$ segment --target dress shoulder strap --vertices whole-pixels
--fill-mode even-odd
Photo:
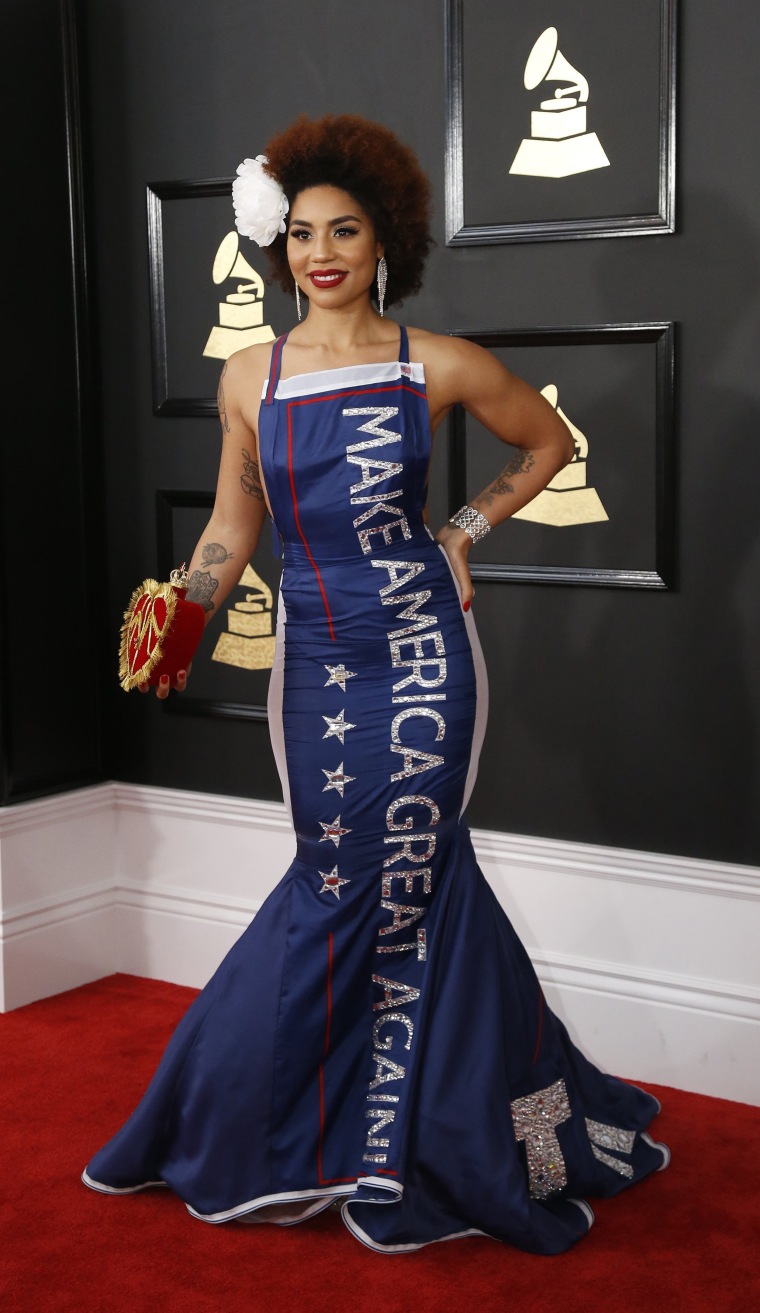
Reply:
[[[269,377],[266,394],[265,404],[268,406],[272,404],[279,380],[281,370],[282,352],[288,335],[287,333],[276,339],[273,345],[270,363]]]
[[[399,359],[400,363],[405,364],[409,364],[409,350],[408,335],[406,327],[402,325],[400,327],[400,336]]]

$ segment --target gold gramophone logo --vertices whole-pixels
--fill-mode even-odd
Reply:
[[[275,638],[273,631],[273,595],[271,590],[248,563],[237,587],[245,589],[244,600],[237,602],[228,612],[228,630],[220,634],[211,660],[249,670],[271,669],[274,660]]]
[[[240,252],[237,231],[230,231],[222,240],[215,256],[212,269],[213,281],[217,286],[232,278],[245,280],[219,304],[219,323],[212,328],[203,351],[204,356],[225,360],[236,351],[254,344],[274,340],[275,335],[271,327],[264,323],[264,280]]]
[[[575,445],[575,456],[530,503],[514,513],[512,518],[560,527],[608,521],[609,517],[595,488],[587,485],[589,445],[587,437],[569,419],[558,405],[558,390],[555,384],[550,384],[542,389],[542,394],[550,403],[569,428]]]
[[[538,38],[529,54],[524,73],[524,87],[531,92],[544,83],[570,84],[556,87],[553,97],[541,101],[539,109],[531,112],[531,136],[522,141],[510,168],[510,174],[555,178],[570,176],[608,166],[610,162],[596,133],[587,131],[586,104],[589,97],[589,83],[567,60],[558,48],[558,33],[556,27],[548,27]]]

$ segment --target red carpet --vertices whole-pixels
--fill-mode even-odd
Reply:
[[[93,1152],[117,1129],[139,1099],[173,1028],[195,994],[191,989],[123,975],[116,975],[0,1017],[2,1196],[0,1200],[0,1310],[4,1313],[106,1313],[180,1313],[440,1313],[597,1313],[751,1313],[760,1307],[760,1109],[651,1086],[665,1107],[653,1133],[673,1149],[672,1168],[614,1200],[592,1202],[598,1220],[590,1235],[568,1254],[555,1258],[528,1256],[481,1237],[438,1244],[411,1255],[383,1256],[362,1248],[333,1213],[289,1229],[236,1223],[215,1227],[193,1219],[175,1196],[163,1189],[120,1198],[96,1195],[79,1182],[79,1174]]]

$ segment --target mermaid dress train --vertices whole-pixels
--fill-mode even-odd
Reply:
[[[587,1232],[594,1218],[584,1196],[610,1196],[667,1164],[667,1151],[645,1133],[659,1106],[652,1096],[599,1071],[583,1057],[546,1004],[530,960],[477,865],[463,813],[473,785],[486,714],[486,677],[472,617],[464,614],[447,558],[423,522],[431,436],[422,366],[409,361],[406,331],[401,329],[400,360],[279,379],[284,337],[276,341],[260,412],[260,461],[285,558],[269,704],[272,739],[298,842],[294,862],[178,1025],[146,1093],[128,1121],[86,1166],[85,1184],[109,1194],[166,1184],[204,1221],[299,1221],[338,1200],[349,1230],[373,1249],[396,1253],[453,1236],[485,1234],[540,1254],[562,1252]]]

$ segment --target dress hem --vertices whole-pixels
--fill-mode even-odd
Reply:
[[[273,1225],[291,1226],[307,1220],[342,1200],[339,1211],[346,1229],[364,1246],[375,1252],[392,1254],[414,1252],[433,1244],[478,1236],[499,1241],[499,1237],[478,1228],[470,1228],[422,1241],[387,1245],[372,1239],[350,1214],[350,1207],[355,1195],[358,1187],[370,1186],[386,1190],[394,1199],[371,1201],[376,1204],[396,1202],[403,1195],[403,1186],[373,1177],[363,1177],[354,1183],[325,1192],[318,1188],[265,1195],[230,1209],[204,1215],[185,1201],[185,1206],[190,1215],[209,1224],[216,1225],[235,1220],[254,1223],[257,1219],[248,1215],[268,1206],[314,1200],[315,1206],[295,1217],[289,1218],[268,1217],[262,1221]],[[168,1183],[162,1180],[149,1181],[130,1187],[114,1187],[94,1180],[85,1169],[81,1175],[82,1182],[96,1192],[117,1195],[131,1194],[153,1187],[169,1188]],[[595,1223],[595,1214],[586,1200],[567,1197],[565,1201],[578,1207],[587,1219],[587,1233]],[[671,1158],[667,1146],[648,1141],[666,1152],[667,1158],[660,1170],[664,1170]]]
[[[355,1181],[340,1187],[307,1189],[300,1191],[286,1191],[260,1196],[229,1209],[207,1214],[202,1213],[184,1200],[187,1211],[195,1218],[211,1224],[218,1224],[239,1218],[258,1209],[275,1204],[295,1203],[311,1199],[325,1201],[324,1208],[347,1195],[354,1196],[358,1188],[369,1187],[382,1189],[392,1196],[387,1202],[394,1202],[403,1195],[403,1185],[371,1176],[363,1176]],[[114,1195],[131,1194],[153,1187],[170,1188],[167,1182],[162,1180],[149,1181],[129,1187],[114,1187],[98,1181],[91,1177],[85,1168],[81,1175],[82,1182],[94,1191]],[[314,1214],[306,1213],[299,1217],[282,1222],[273,1222],[279,1225],[292,1225]]]

